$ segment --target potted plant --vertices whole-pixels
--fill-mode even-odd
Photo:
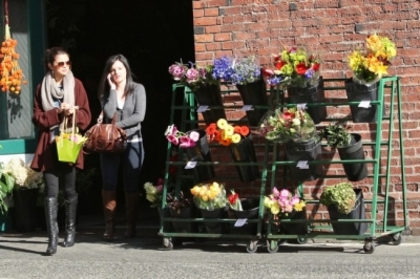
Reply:
[[[219,80],[213,77],[213,65],[198,66],[191,62],[184,64],[182,62],[171,65],[168,70],[174,80],[179,82],[181,84],[190,88],[198,102],[199,106],[223,106],[223,103],[220,90]],[[213,122],[220,118],[223,118],[227,117],[223,108],[209,108],[202,112],[206,124]]]
[[[216,182],[208,183],[195,185],[190,191],[193,196],[193,200],[196,206],[200,211],[203,218],[206,219],[210,219],[227,218],[227,203],[226,192],[223,184],[220,184]],[[209,222],[204,221],[205,228],[208,233],[215,233],[219,234],[227,231],[227,227],[222,223],[213,221]]]
[[[227,120],[222,118],[217,121],[217,123],[212,123],[205,128],[210,142],[216,142],[221,145],[228,146],[233,160],[234,162],[249,163],[257,163],[253,142],[250,136],[250,128],[244,125],[230,125]],[[259,171],[258,166],[236,165],[236,169],[240,179],[243,182],[249,182],[253,181],[259,177]]]
[[[243,101],[243,105],[260,106],[266,106],[267,104],[266,87],[262,78],[261,71],[261,67],[257,61],[256,57],[252,55],[236,59],[225,56],[214,60],[213,77],[229,84],[236,86]],[[250,126],[257,126],[262,116],[267,110],[264,108],[252,108],[246,110],[246,113]]]
[[[193,208],[191,204],[190,199],[184,196],[184,194],[181,190],[177,196],[174,191],[167,194],[166,203],[169,209],[169,213],[171,217],[176,218],[189,218],[193,217]],[[192,232],[194,227],[195,223],[187,222],[177,222],[172,222],[174,228],[177,232],[184,233],[188,233]]]
[[[339,155],[341,160],[357,160],[355,159],[363,160],[365,158],[361,139],[361,135],[356,133],[349,133],[348,128],[343,125],[337,124],[331,124],[323,129],[321,133],[326,140],[327,141],[327,145],[333,148],[337,148]],[[363,179],[367,177],[367,168],[365,163],[343,163],[344,170],[349,181],[358,181]]]
[[[349,66],[353,73],[353,78],[346,81],[345,85],[348,98],[349,101],[371,101],[378,100],[378,85],[379,81],[383,75],[387,74],[387,69],[391,64],[391,60],[395,57],[397,53],[395,45],[388,37],[372,34],[366,38],[366,50],[361,50],[359,49],[352,52],[348,59]],[[375,122],[376,120],[377,105],[372,105],[365,107],[360,107],[357,105],[350,105],[353,121],[357,123],[364,122]]]
[[[289,49],[285,49],[279,54],[273,55],[273,68],[265,67],[263,70],[263,75],[265,76],[267,84],[271,86],[279,85],[284,88],[286,88],[291,103],[311,103],[324,102],[325,99],[324,94],[322,78],[320,75],[320,68],[321,62],[319,56],[312,54],[309,55],[304,48],[293,47]],[[307,109],[308,113],[312,118],[316,125],[326,118],[326,106],[314,106]]]
[[[282,222],[281,219],[290,219],[297,220],[299,219],[306,220],[306,204],[304,200],[297,195],[293,195],[292,192],[287,189],[281,189],[279,190],[274,186],[270,195],[264,198],[264,205],[276,219],[280,219],[280,230],[282,233],[289,234],[304,235],[307,233],[307,229],[306,222],[300,222],[296,223],[292,222]]]
[[[260,198],[240,198],[238,193],[233,190],[231,190],[227,198],[230,211],[233,213],[233,217],[237,219],[241,219],[252,220],[258,219],[258,212],[259,208]],[[256,235],[257,231],[258,223],[256,222],[247,222],[239,227],[235,227],[235,224],[231,224],[234,225],[230,227],[231,231],[238,230],[240,234],[249,235]]]
[[[14,182],[13,195],[15,207],[16,221],[16,229],[22,232],[31,231],[35,231],[37,226],[37,200],[39,188],[44,184],[42,173],[33,171],[29,166],[24,164],[23,160],[16,156],[11,158],[8,163],[4,167],[4,172],[7,173],[14,178]]]
[[[177,127],[173,124],[168,127],[165,133],[166,139],[174,145],[184,149],[187,156],[190,161],[201,162],[210,162],[212,161],[210,149],[207,138],[206,131],[202,129],[193,130],[188,132],[183,132],[179,131]],[[201,182],[209,180],[215,177],[215,174],[213,165],[197,165],[199,166],[194,166],[193,170],[196,181]]]
[[[342,182],[335,185],[325,187],[320,197],[320,203],[327,207],[331,220],[346,219],[366,219],[362,189],[354,189],[352,184],[348,182]],[[361,235],[367,230],[367,223],[353,222],[342,222],[338,223],[332,222],[332,226],[335,234],[340,235]]]
[[[13,206],[13,192],[15,181],[14,177],[12,176],[4,170],[4,163],[0,161],[0,233],[11,229],[12,225],[12,219],[11,214],[8,207]]]
[[[290,166],[292,177],[296,180],[302,181],[313,180],[323,173],[320,165],[315,164],[307,166],[307,162],[315,160],[321,152],[321,141],[316,129],[315,124],[309,114],[302,109],[296,107],[292,107],[283,111],[280,108],[273,111],[269,111],[263,119],[257,132],[269,140],[285,143],[285,150],[286,156],[289,161],[294,161],[294,164]]]

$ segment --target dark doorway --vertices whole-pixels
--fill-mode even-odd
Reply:
[[[193,34],[192,1],[176,0],[150,1],[128,0],[122,1],[100,0],[47,0],[46,4],[48,33],[48,47],[57,46],[65,47],[70,52],[74,75],[82,81],[88,93],[93,116],[92,124],[96,121],[96,117],[101,110],[96,96],[98,82],[107,58],[111,55],[120,53],[126,56],[138,81],[144,84],[147,94],[147,107],[146,118],[142,125],[142,130],[146,155],[141,177],[139,188],[147,181],[155,181],[162,176],[165,164],[167,143],[163,134],[170,120],[171,86],[173,82],[167,70],[170,65],[181,58],[185,61],[194,61],[194,41]],[[79,208],[83,210],[101,210],[101,198],[99,194],[102,187],[99,174],[90,193],[90,209]],[[87,159],[87,167],[96,167],[99,171],[98,157],[90,154]],[[122,190],[119,186],[119,195],[122,196]]]

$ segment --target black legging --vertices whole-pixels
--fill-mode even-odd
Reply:
[[[76,173],[76,168],[67,164],[63,163],[57,163],[59,164],[56,169],[48,170],[43,173],[45,182],[45,197],[58,197],[59,190],[60,184],[60,180],[62,181],[64,189],[64,198],[67,200],[72,200],[77,195],[75,187]]]

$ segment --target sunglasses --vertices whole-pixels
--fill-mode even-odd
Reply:
[[[61,67],[63,67],[66,63],[67,66],[71,66],[72,62],[70,61],[66,61],[68,62],[60,62],[55,65]]]

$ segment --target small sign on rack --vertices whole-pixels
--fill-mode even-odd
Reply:
[[[234,227],[241,227],[245,225],[247,221],[247,218],[243,218],[241,219],[237,219],[234,225]]]
[[[298,161],[297,166],[297,168],[304,169],[309,169],[308,161]]]
[[[188,161],[185,167],[185,169],[193,169],[197,164],[197,162],[195,161]]]
[[[301,103],[296,105],[298,109],[302,109],[302,110],[307,108],[307,104],[305,103]]]
[[[201,106],[200,106],[197,108],[197,112],[200,113],[204,112],[208,109],[208,105],[203,105]]]
[[[247,111],[252,110],[252,105],[245,105],[240,109],[243,111]]]
[[[367,101],[361,101],[358,106],[358,107],[365,108],[370,108],[371,106],[371,104],[369,100]]]

